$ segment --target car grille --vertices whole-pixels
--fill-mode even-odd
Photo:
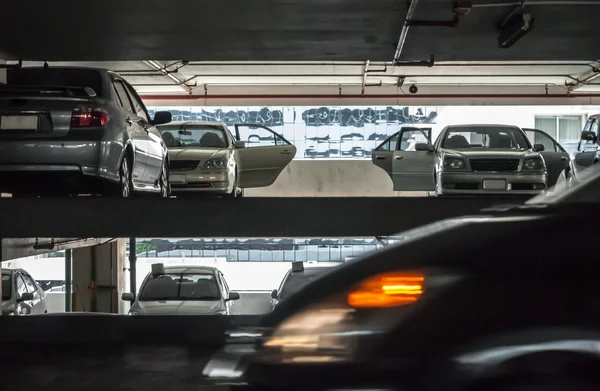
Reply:
[[[169,167],[171,171],[183,171],[192,170],[196,168],[200,164],[200,160],[171,160],[169,163]]]
[[[518,170],[520,160],[513,158],[483,158],[479,159],[471,158],[469,162],[473,171],[487,171],[512,172]]]

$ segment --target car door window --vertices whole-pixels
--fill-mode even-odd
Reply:
[[[425,143],[430,144],[429,140],[422,130],[416,129],[403,129],[400,133],[400,141],[398,150],[403,151],[416,151],[415,147],[417,143]]]
[[[530,130],[526,132],[528,138],[532,144],[540,144],[544,145],[544,152],[562,152],[557,144],[550,136],[543,132],[538,130]]]
[[[25,281],[23,279],[20,274],[16,276],[16,290],[19,295],[21,295],[27,292]]]
[[[124,108],[128,111],[135,114],[135,110],[123,83],[119,80],[115,80],[113,83],[116,93],[120,101],[122,107]]]
[[[376,150],[381,151],[392,151],[396,150],[400,133],[401,132],[396,132],[377,147]]]
[[[133,104],[134,111],[138,116],[142,118],[147,122],[150,121],[144,105],[139,96],[133,87],[127,83],[125,83],[128,92],[130,97]]]
[[[37,291],[37,287],[32,278],[29,276],[25,274],[23,274],[22,277],[24,281],[26,286],[27,292],[35,294]]]
[[[286,140],[281,136],[265,127],[257,125],[238,124],[236,128],[237,139],[246,143],[246,147],[253,147],[276,146],[291,145],[291,143]]]

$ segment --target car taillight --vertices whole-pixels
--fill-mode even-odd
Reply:
[[[98,127],[107,125],[109,121],[109,117],[108,113],[104,110],[100,108],[84,107],[78,107],[73,110],[71,118],[71,128],[94,127]]]

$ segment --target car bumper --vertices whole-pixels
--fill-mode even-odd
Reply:
[[[36,139],[0,139],[0,191],[11,193],[33,189],[40,189],[45,183],[55,187],[86,187],[97,182],[111,181],[118,182],[119,176],[118,170],[119,160],[123,150],[123,144],[116,140],[104,140],[105,130],[93,129],[84,131],[70,131],[68,135],[64,137]]]
[[[235,177],[230,171],[209,171],[193,170],[195,171],[183,172],[171,172],[169,176],[172,192],[196,192],[219,193],[231,193],[234,188],[234,183]]]
[[[453,172],[440,172],[437,179],[438,183],[437,192],[438,195],[466,194],[515,195],[535,195],[545,191],[547,184],[547,173],[508,173],[504,174],[492,173],[479,173],[467,172],[463,173]]]

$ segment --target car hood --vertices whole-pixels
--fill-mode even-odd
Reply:
[[[449,155],[469,158],[473,157],[504,158],[506,157],[511,158],[518,158],[530,156],[536,156],[540,154],[530,149],[526,150],[518,150],[496,149],[463,150],[459,149],[452,149],[444,148],[440,151]]]
[[[141,314],[158,315],[212,315],[216,312],[226,309],[220,300],[211,301],[191,300],[183,300],[181,301],[176,300],[172,301],[145,301],[137,302],[131,310],[140,312]]]
[[[199,160],[204,161],[213,158],[225,157],[228,150],[227,149],[205,148],[168,148],[169,158],[172,160]]]

